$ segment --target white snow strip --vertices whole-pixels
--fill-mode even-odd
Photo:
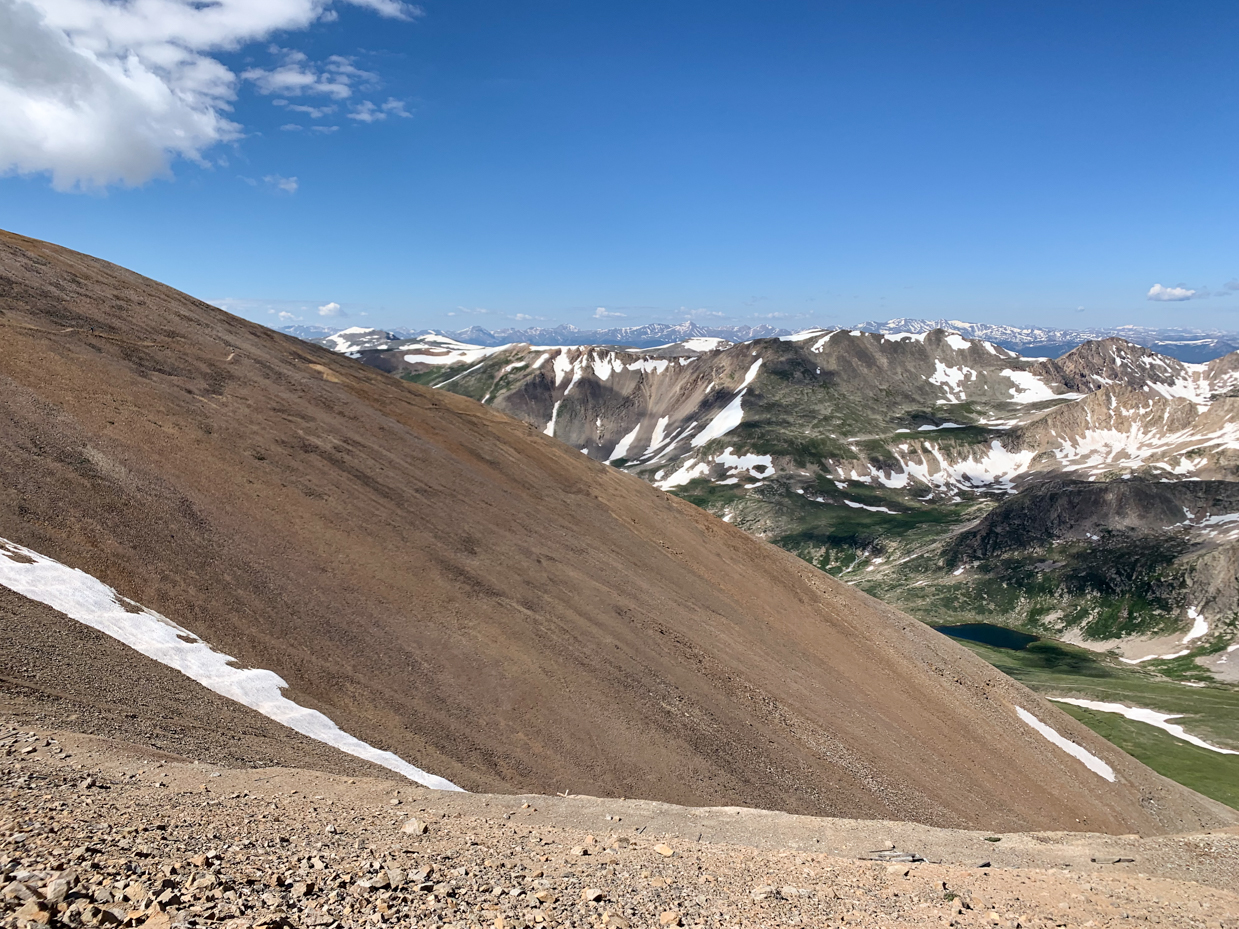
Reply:
[[[670,419],[669,415],[661,417],[656,423],[651,441],[650,450],[660,447],[667,439],[665,431]]]
[[[763,359],[759,358],[750,368],[737,391],[741,390],[750,385],[756,376],[762,364]]]
[[[1189,607],[1187,612],[1188,618],[1193,619],[1194,623],[1190,631],[1187,633],[1182,641],[1185,644],[1195,639],[1200,638],[1207,634],[1209,626],[1206,620],[1199,613],[1195,607]]]
[[[1168,723],[1168,720],[1181,718],[1184,714],[1163,714],[1154,710],[1127,706],[1123,704],[1068,698],[1050,698],[1055,701],[1101,712],[1115,713],[1136,721],[1143,722],[1162,729],[1179,739],[1202,748],[1221,754],[1239,755],[1239,751],[1227,749],[1214,745],[1189,734],[1180,725]]]
[[[1152,660],[1169,660],[1185,656],[1190,653],[1190,648],[1166,655],[1150,655],[1134,659],[1124,658],[1120,658],[1120,661],[1130,664],[1138,664]]]
[[[697,462],[693,460],[685,464],[675,472],[664,480],[656,482],[655,486],[663,490],[667,490],[684,485],[697,478],[706,476],[709,472],[711,467],[710,462]]]
[[[417,363],[436,366],[445,366],[478,361],[510,348],[510,344],[493,347],[473,347],[456,350],[449,350],[442,354],[408,354],[404,355],[404,361],[411,364]],[[427,346],[427,348],[437,348],[437,346]]]
[[[555,433],[555,427],[558,414],[561,405],[563,401],[559,400],[554,402],[551,419],[544,430],[545,434],[553,437]]]
[[[733,343],[727,340],[721,338],[707,337],[695,337],[686,340],[680,343],[683,347],[689,350],[703,352],[719,350],[730,347]]]
[[[742,422],[742,407],[741,402],[747,388],[742,387],[732,401],[721,411],[714,418],[691,442],[692,447],[699,447],[714,439],[718,438],[736,428]]]
[[[872,506],[849,500],[844,498],[844,503],[851,508],[858,508],[873,512],[880,512],[894,515],[894,512],[888,508],[879,506]]]
[[[1040,721],[1032,714],[1020,707],[1015,707],[1018,717],[1053,744],[1082,762],[1087,768],[1110,782],[1116,781],[1114,771],[1107,763],[1082,747],[1059,734],[1056,730]]]
[[[886,333],[882,334],[882,340],[896,342],[909,341],[924,342],[928,332],[916,333],[904,332],[902,333]]]
[[[634,428],[619,441],[613,450],[610,456],[606,459],[607,463],[627,457],[628,451],[632,443],[636,438],[642,424],[638,423]]]
[[[812,328],[794,333],[790,335],[779,337],[780,341],[784,341],[797,342],[804,341],[828,331],[820,328]]]
[[[140,653],[178,671],[212,691],[252,709],[304,735],[394,771],[430,788],[449,790],[462,790],[445,779],[425,772],[396,756],[346,734],[325,715],[290,701],[280,692],[289,685],[278,675],[268,670],[233,667],[234,658],[215,651],[201,639],[159,614],[120,598],[116,591],[95,578],[9,541],[0,539],[0,585],[42,603],[133,648]]]

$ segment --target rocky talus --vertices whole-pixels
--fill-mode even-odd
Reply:
[[[730,808],[692,809],[645,802],[585,798],[443,794],[398,781],[340,776],[286,768],[229,769],[111,740],[27,727],[8,716],[0,721],[0,920],[5,929],[68,926],[254,929],[294,927],[608,927],[612,929],[653,926],[1107,927],[1153,925],[1217,929],[1239,928],[1239,833],[1147,838],[1062,833],[994,835],[892,823],[821,819]]]

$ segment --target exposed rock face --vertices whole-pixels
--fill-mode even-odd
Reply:
[[[1099,483],[1055,480],[1031,485],[1026,491],[1002,501],[974,526],[956,537],[951,548],[958,559],[975,560],[1011,552],[1027,551],[1058,541],[1097,539],[1103,533],[1156,534],[1193,525],[1215,514],[1239,512],[1239,483],[1226,481],[1201,481],[1166,483],[1131,481]]]

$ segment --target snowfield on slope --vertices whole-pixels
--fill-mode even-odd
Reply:
[[[382,751],[344,732],[325,715],[290,701],[280,692],[289,685],[278,675],[268,670],[235,668],[235,659],[212,649],[206,642],[161,615],[125,599],[98,579],[9,541],[0,538],[0,585],[48,606],[119,641],[146,656],[176,670],[218,694],[250,708],[302,734],[403,775],[424,786],[444,790],[462,790],[450,781],[417,768],[390,752]]]
[[[1113,768],[1104,761],[1081,746],[1067,739],[1029,712],[1019,707],[1014,707],[1019,718],[1053,744],[1084,763],[1086,767],[1106,780],[1112,782],[1116,781]]]

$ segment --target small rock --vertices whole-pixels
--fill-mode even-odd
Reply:
[[[589,856],[589,850],[582,846],[576,846],[571,849],[570,854],[574,856]]]
[[[662,843],[654,846],[654,851],[665,857],[670,857],[675,854],[674,849],[667,845]]]
[[[403,834],[422,835],[428,833],[428,828],[427,824],[416,818],[410,818],[403,825],[401,830]]]
[[[44,890],[45,901],[55,904],[63,903],[70,889],[71,889],[69,880],[61,878],[51,881]]]
[[[586,887],[581,892],[581,899],[588,902],[597,902],[603,900],[606,896],[604,892],[599,889]]]
[[[660,926],[681,926],[681,917],[679,913],[674,911],[663,911],[659,917],[659,922]]]

